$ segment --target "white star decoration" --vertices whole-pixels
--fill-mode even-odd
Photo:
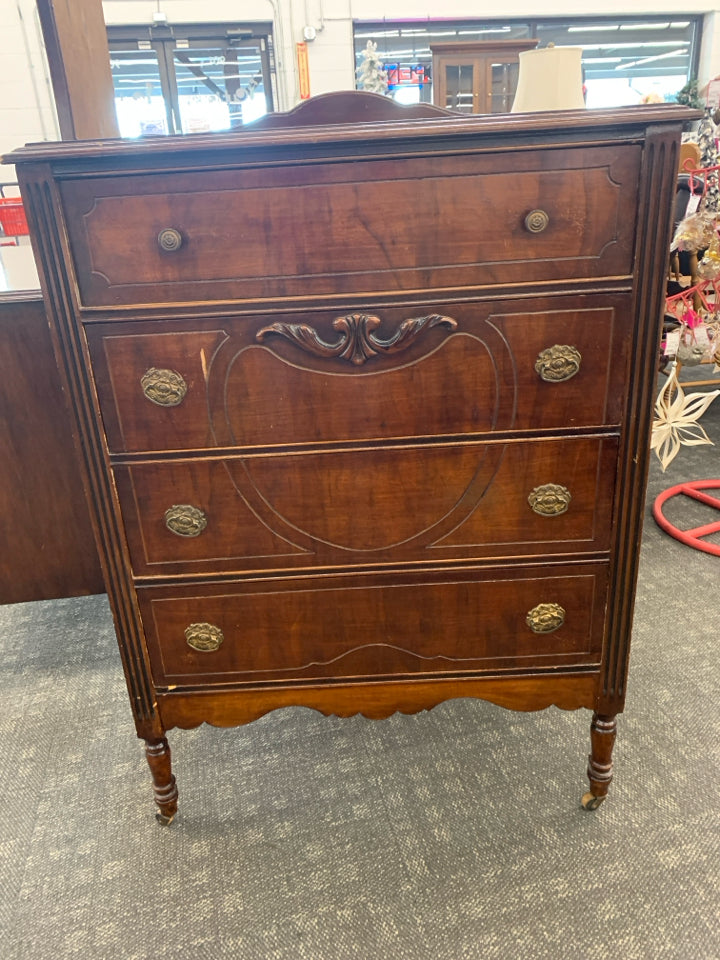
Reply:
[[[664,472],[679,451],[681,445],[714,445],[697,421],[714,399],[720,394],[720,390],[686,395],[678,381],[676,364],[672,363],[672,370],[667,382],[659,393],[655,406],[656,418],[653,422],[651,449],[655,451]]]

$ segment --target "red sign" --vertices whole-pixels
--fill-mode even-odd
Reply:
[[[422,86],[426,80],[424,66],[419,64],[405,66],[397,64],[385,64],[385,69],[387,73],[389,87],[392,88],[399,86],[410,86],[417,85]]]

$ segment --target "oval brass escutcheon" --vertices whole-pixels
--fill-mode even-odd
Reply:
[[[540,352],[535,363],[535,369],[543,381],[553,383],[567,381],[577,374],[580,368],[582,357],[576,347],[569,345],[555,345]]]
[[[531,508],[536,514],[547,517],[559,516],[567,511],[572,498],[568,489],[562,485],[549,483],[534,488],[528,496],[528,502]]]
[[[160,249],[165,252],[171,253],[177,251],[183,245],[183,238],[180,232],[174,228],[164,228],[159,233],[157,239]]]
[[[534,633],[541,634],[550,633],[558,629],[563,625],[565,618],[565,611],[559,604],[553,603],[543,603],[539,604],[528,612],[526,618],[526,623]]]
[[[164,518],[167,528],[176,535],[184,537],[195,537],[200,535],[207,526],[207,518],[204,512],[198,508],[188,504],[179,504],[172,506],[165,511]]]
[[[187,643],[194,649],[201,652],[214,652],[220,647],[224,639],[223,631],[217,626],[207,623],[192,623],[184,631]]]
[[[157,405],[166,406],[176,406],[181,403],[187,392],[187,385],[183,377],[175,371],[167,369],[161,369],[152,367],[147,370],[141,379],[141,387],[146,398]]]
[[[525,226],[528,231],[532,233],[539,233],[545,230],[549,223],[549,214],[545,211],[540,209],[536,209],[529,212],[525,218]]]

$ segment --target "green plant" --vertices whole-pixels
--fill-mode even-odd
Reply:
[[[704,101],[699,92],[699,88],[697,79],[691,79],[686,83],[676,95],[676,101],[681,104],[697,109],[703,109],[705,105]]]

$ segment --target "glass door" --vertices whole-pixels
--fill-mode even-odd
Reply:
[[[131,137],[227,130],[240,126],[273,110],[273,65],[271,27],[270,23],[247,26],[207,24],[179,26],[107,28],[120,136]]]
[[[446,105],[450,108],[463,112],[474,113],[475,67],[471,64],[445,64]]]
[[[130,137],[174,133],[173,115],[168,111],[167,87],[163,83],[157,51],[148,44],[143,49],[129,44],[111,50],[111,68],[114,86],[116,112],[121,136]]]
[[[517,59],[510,62],[491,62],[490,67],[490,81],[488,85],[490,93],[489,113],[506,113],[511,111],[512,106],[517,88],[519,73],[519,63]]]
[[[453,58],[442,58],[439,64],[439,70],[440,98],[441,105],[449,109],[466,113],[474,113],[478,111],[476,106],[478,90],[477,64],[472,62],[463,62],[459,59]]]
[[[189,42],[187,47],[177,48],[173,51],[174,70],[176,79],[181,131],[187,133],[232,129],[268,113],[268,102],[264,80],[264,39],[247,41],[223,42],[211,45],[198,41]]]

